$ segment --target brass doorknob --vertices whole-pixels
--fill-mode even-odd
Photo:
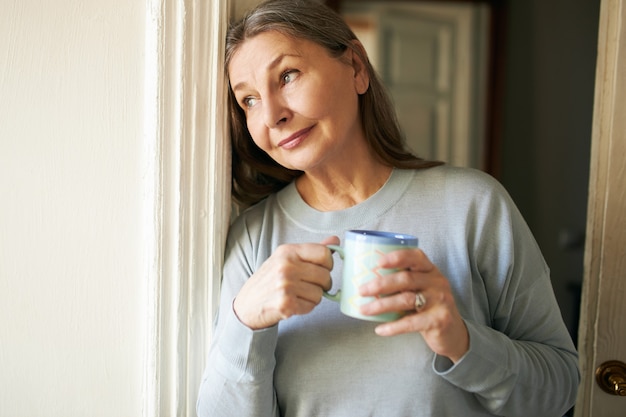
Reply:
[[[607,361],[599,366],[596,370],[596,381],[601,388],[606,392],[615,395],[622,396],[626,396],[626,364],[619,361]]]

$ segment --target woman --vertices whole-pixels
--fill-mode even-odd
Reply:
[[[233,192],[239,203],[250,207],[234,222],[229,233],[218,321],[197,404],[199,416],[559,416],[572,407],[579,379],[576,351],[564,325],[552,291],[548,269],[525,222],[502,187],[488,175],[474,170],[454,168],[417,158],[405,150],[392,107],[359,41],[338,15],[320,4],[299,0],[272,0],[264,2],[228,32],[225,64],[230,84],[230,115],[233,151]],[[379,266],[403,271],[361,286],[361,295],[388,295],[360,308],[363,314],[407,311],[398,321],[380,324],[350,318],[340,314],[338,305],[322,297],[324,291],[342,282],[327,244],[336,244],[348,229],[373,229],[418,235],[421,249],[398,251],[383,257]]]

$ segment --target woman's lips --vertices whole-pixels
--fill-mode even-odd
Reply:
[[[312,130],[314,126],[313,126],[300,130],[291,135],[285,139],[278,143],[278,147],[282,147],[284,149],[291,149],[297,146],[307,137],[308,133]]]

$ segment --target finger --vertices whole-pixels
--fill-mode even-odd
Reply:
[[[373,301],[363,305],[360,308],[361,313],[365,315],[376,315],[391,312],[413,311],[415,306],[415,293],[410,291],[406,291],[396,294],[380,297]]]
[[[320,288],[320,290],[329,290],[331,287],[331,282],[330,271],[324,266],[308,262],[297,261],[299,262],[281,266],[277,277],[281,277],[277,285],[284,285],[289,287],[294,286],[295,287],[301,283],[305,283],[314,285]]]
[[[398,320],[392,322],[384,323],[380,325],[376,326],[375,331],[377,335],[384,336],[391,336],[413,332],[419,331],[420,327],[420,322],[424,319],[417,314],[405,316]]]
[[[320,286],[311,283],[303,282],[298,282],[300,283],[283,287],[280,291],[275,294],[273,298],[276,306],[275,308],[284,314],[302,314],[301,305],[308,305],[309,310],[319,303],[322,297],[322,293],[323,291]]]
[[[325,245],[339,245],[340,243],[340,241],[339,237],[335,236],[331,236],[324,239],[320,242],[320,244]]]
[[[407,292],[414,293],[419,291],[423,291],[430,288],[440,291],[446,291],[449,286],[447,279],[442,275],[438,269],[435,268],[428,272],[417,272],[409,270],[402,270],[377,277],[361,285],[358,290],[361,296],[368,296],[372,297]]]
[[[463,357],[469,348],[469,335],[466,324],[456,310],[451,310],[447,308],[436,308],[425,314],[420,313],[408,315],[396,321],[382,324],[375,327],[375,332],[381,336],[390,336],[413,332],[420,332],[428,346],[437,354],[448,357],[455,363]]]
[[[332,270],[333,264],[332,253],[324,244],[310,243],[306,243],[304,244],[299,244],[294,246],[295,252],[299,260],[321,266],[322,267],[328,270]]]
[[[318,285],[306,282],[304,282],[300,287],[296,295],[299,299],[303,301],[311,304],[311,309],[321,301],[323,294],[323,289]]]
[[[402,249],[395,251],[386,254],[379,259],[378,265],[384,268],[390,268],[407,269],[420,272],[428,272],[435,267],[421,249]]]
[[[407,291],[413,291],[421,289],[427,286],[427,280],[422,278],[419,279],[415,277],[413,272],[406,270],[403,270],[387,274],[377,277],[363,284],[359,288],[359,292],[361,296],[376,296],[384,294],[392,294]]]
[[[319,285],[312,283],[300,280],[278,279],[271,290],[264,294],[259,294],[261,298],[266,300],[264,311],[276,311],[282,319],[287,318],[295,314],[305,314],[309,312],[321,301],[323,290]]]
[[[391,322],[383,323],[375,328],[377,334],[383,336],[389,336],[413,332],[420,332],[424,337],[429,331],[433,331],[440,336],[445,330],[441,325],[445,320],[441,317],[449,317],[450,315],[448,310],[439,306],[430,306],[428,305],[418,313],[410,314],[405,315],[399,319]]]
[[[304,269],[303,274],[300,279],[304,283],[313,285],[318,288],[320,292],[320,297],[322,291],[329,291],[332,286],[332,282],[330,274],[328,270],[322,267],[314,265]]]

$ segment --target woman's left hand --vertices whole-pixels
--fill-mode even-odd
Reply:
[[[469,350],[469,335],[465,323],[457,309],[450,285],[447,279],[419,248],[391,252],[380,259],[379,266],[388,269],[398,268],[399,272],[382,276],[362,285],[359,290],[362,296],[376,296],[386,295],[361,307],[362,314],[375,315],[388,312],[407,311],[406,315],[395,321],[376,326],[376,333],[382,336],[389,336],[412,332],[420,332],[429,346],[435,353],[447,357],[455,363]],[[417,293],[421,293],[426,301],[422,308],[415,310]]]

